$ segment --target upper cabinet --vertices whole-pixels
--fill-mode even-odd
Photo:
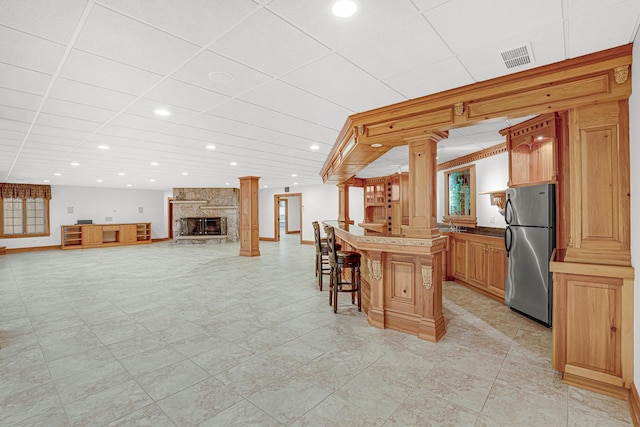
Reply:
[[[509,155],[509,187],[514,187],[546,183],[557,183],[558,169],[557,153],[558,139],[561,134],[561,117],[556,113],[541,115],[509,128],[503,129],[500,133],[505,136]]]

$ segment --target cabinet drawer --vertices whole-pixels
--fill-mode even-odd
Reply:
[[[119,231],[120,226],[118,225],[108,225],[106,226],[102,226],[102,230],[105,231]]]

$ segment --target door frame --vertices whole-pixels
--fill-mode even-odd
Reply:
[[[287,199],[293,197],[300,197],[299,219],[300,217],[300,243],[302,243],[302,193],[284,193],[282,194],[274,194],[274,241],[279,242],[280,240],[279,213],[279,207],[281,199],[287,203],[287,207],[285,210],[285,215],[286,219],[285,226],[285,232],[288,233],[288,203]]]
[[[167,202],[168,210],[168,235],[167,235],[169,240],[173,240],[173,197],[168,197],[168,204]]]

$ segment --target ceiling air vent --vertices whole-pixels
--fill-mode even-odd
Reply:
[[[533,62],[530,46],[524,45],[519,47],[506,51],[500,53],[505,64],[508,69],[528,64]]]

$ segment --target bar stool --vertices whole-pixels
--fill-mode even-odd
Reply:
[[[323,274],[330,274],[330,269],[328,255],[327,238],[321,238],[320,231],[320,227],[318,221],[313,221],[312,224],[314,229],[315,245],[316,249],[315,270],[316,277],[318,277],[318,285],[321,292],[323,289]]]
[[[357,252],[336,250],[335,231],[333,227],[329,226],[325,226],[325,231],[327,238],[328,257],[330,268],[329,303],[333,305],[334,313],[337,313],[338,292],[347,292],[351,293],[352,304],[355,304],[355,298],[357,294],[358,311],[361,311],[361,290],[360,263],[361,255]],[[351,281],[344,281],[342,275],[342,270],[346,268],[351,269]]]

